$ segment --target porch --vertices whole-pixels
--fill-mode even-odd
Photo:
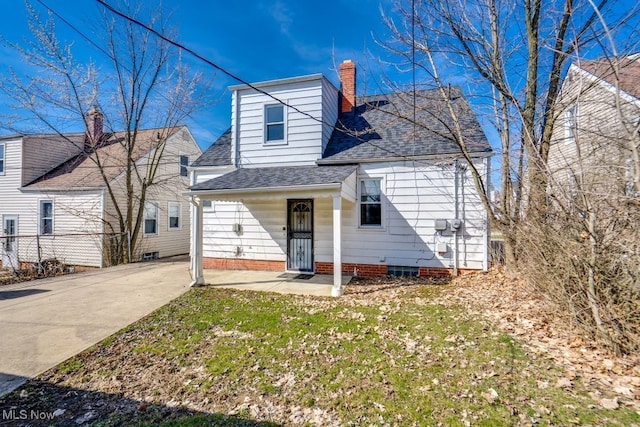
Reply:
[[[319,263],[325,267],[320,273],[333,273],[330,295],[337,296],[342,295],[344,282],[342,275],[342,244],[343,200],[351,204],[356,202],[355,192],[356,166],[304,166],[292,167],[240,169],[192,186],[189,193],[192,197],[192,287],[206,284],[203,269],[204,265],[227,270],[231,268],[242,269],[240,280],[250,282],[242,276],[246,270],[264,270],[272,279],[274,270],[279,274],[298,272],[313,273]],[[204,221],[204,202],[219,203],[207,215],[207,222]],[[202,244],[206,233],[208,241],[206,249]],[[292,275],[284,275],[279,279],[293,279]],[[286,290],[291,283],[279,285]]]
[[[204,286],[256,291],[273,292],[287,294],[322,296],[331,296],[334,282],[334,275],[324,274],[302,274],[281,272],[246,270],[217,270],[205,269],[204,274]],[[352,276],[342,275],[342,286],[347,285]]]

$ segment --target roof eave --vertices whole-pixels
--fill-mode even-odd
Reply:
[[[319,80],[325,79],[325,76],[321,73],[312,74],[303,76],[294,77],[251,83],[251,87],[247,84],[234,85],[227,87],[230,91],[251,89],[254,88],[263,88],[277,85],[298,83]]]
[[[46,188],[34,187],[21,187],[19,191],[26,193],[51,193],[66,192],[70,192],[93,191],[100,191],[104,189],[104,186],[96,186],[92,187],[50,187]]]
[[[376,157],[360,159],[333,159],[329,158],[325,159],[321,159],[317,161],[318,165],[356,164],[361,163],[373,163],[395,161],[427,160],[435,160],[444,158],[461,157],[462,153],[443,153],[418,156],[405,156],[383,157]],[[470,153],[470,157],[475,158],[484,158],[493,156],[494,151],[490,149],[482,152],[474,152]]]
[[[188,192],[182,194],[186,195],[220,195],[243,194],[272,192],[293,191],[326,190],[338,190],[341,188],[342,182],[337,183],[319,184],[299,185],[285,186],[263,187],[257,187],[237,189],[205,190],[191,190]]]

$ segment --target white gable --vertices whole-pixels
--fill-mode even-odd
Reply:
[[[337,117],[337,89],[320,74],[306,77],[281,80],[253,85],[254,88],[243,86],[232,87],[232,159],[237,167],[256,167],[286,165],[312,165],[322,157],[322,153],[331,135],[331,130]]]

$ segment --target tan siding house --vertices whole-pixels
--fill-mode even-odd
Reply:
[[[84,133],[62,135],[19,135],[0,138],[0,149],[2,169],[0,173],[0,218],[2,222],[2,242],[0,262],[3,268],[18,268],[22,265],[52,258],[69,265],[101,267],[109,264],[108,247],[112,234],[119,232],[114,206],[95,160],[99,159],[110,187],[121,201],[125,196],[123,171],[126,157],[121,141],[122,133],[106,134],[98,148],[87,149]],[[163,158],[157,173],[156,185],[148,190],[148,199],[157,206],[155,233],[141,233],[140,249],[132,256],[134,260],[142,259],[145,255],[162,257],[188,253],[190,220],[188,198],[182,195],[188,186],[187,165],[202,153],[186,125],[169,129],[151,129],[140,131],[137,139],[138,150],[133,154],[139,173],[145,173],[148,162],[159,147],[164,147]]]
[[[584,61],[578,64],[572,64],[564,81],[559,101],[558,116],[549,153],[549,166],[552,176],[550,191],[553,197],[568,200],[575,196],[575,189],[579,187],[593,194],[609,194],[613,192],[623,195],[632,187],[632,164],[633,150],[640,150],[638,132],[640,124],[640,59],[637,55],[620,59],[617,78],[612,63],[607,60]]]

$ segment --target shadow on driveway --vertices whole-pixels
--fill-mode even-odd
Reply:
[[[0,300],[5,300],[18,298],[27,296],[41,293],[50,292],[50,290],[46,289],[36,289],[30,288],[32,289],[28,289],[8,290],[6,291],[0,290]]]

